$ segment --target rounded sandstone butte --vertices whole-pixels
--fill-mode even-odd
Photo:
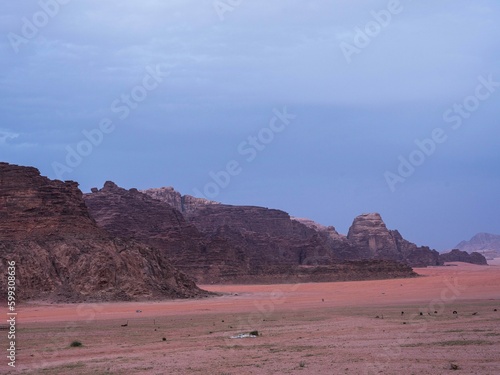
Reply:
[[[381,252],[394,251],[396,247],[395,241],[389,230],[388,230],[379,213],[370,213],[366,214],[363,214],[355,218],[350,228],[347,236],[348,240],[354,243],[358,247],[362,249],[361,256],[367,259],[377,257]]]
[[[397,230],[388,230],[379,213],[368,213],[356,217],[348,233],[347,238],[354,247],[358,249],[361,258],[366,259],[383,259],[399,261],[414,267],[423,267],[431,265],[439,265],[443,263],[439,258],[439,253],[426,247],[419,247],[403,238]]]

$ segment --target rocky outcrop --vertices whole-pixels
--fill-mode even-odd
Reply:
[[[173,207],[183,214],[189,214],[195,212],[197,209],[206,205],[216,205],[221,203],[201,198],[197,198],[189,195],[181,195],[179,192],[175,191],[173,187],[164,187],[162,188],[155,188],[142,191],[144,193],[148,195],[157,200],[164,202]]]
[[[115,236],[122,238],[131,239],[154,247],[162,252],[176,268],[187,273],[199,282],[210,282],[229,275],[247,272],[247,262],[246,255],[223,240],[225,235],[221,232],[214,233],[210,236],[205,236],[193,224],[186,220],[180,211],[168,203],[164,199],[158,200],[135,189],[126,190],[108,181],[101,190],[93,189],[91,194],[84,195],[85,201],[93,217],[99,225]],[[172,194],[168,201],[176,204],[181,202],[180,195]],[[157,189],[163,193],[171,193],[171,189]]]
[[[364,214],[355,218],[348,232],[347,239],[358,248],[360,257],[364,259],[369,259],[387,256],[392,256],[396,246],[395,240],[378,213],[373,213],[369,214]]]
[[[211,238],[214,234],[222,238],[234,248],[247,256],[249,269],[258,270],[269,264],[274,265],[328,264],[330,264],[334,256],[317,232],[296,221],[292,220],[288,214],[283,211],[250,206],[207,205],[197,209],[195,213],[187,215],[187,219],[201,231],[207,238]]]
[[[398,261],[417,267],[441,264],[438,252],[427,247],[419,247],[403,238],[399,232],[388,230],[379,214],[368,214],[357,217],[354,221],[347,236],[338,233],[333,226],[327,227],[308,219],[292,218],[285,212],[258,207],[231,206],[213,203],[205,204],[200,200],[197,206],[185,211],[184,216],[204,234],[225,233],[225,239],[252,259],[257,257],[263,263],[269,264],[280,263],[311,265],[331,264],[346,260],[365,259],[381,259]],[[145,190],[148,195],[158,198],[156,191],[163,189]],[[168,202],[167,196],[173,196],[169,188],[170,193],[159,198],[164,202]]]
[[[258,207],[232,206],[199,200],[196,205],[191,206],[189,210],[184,210],[184,216],[207,237],[217,233],[234,248],[240,249],[242,253],[248,255],[251,270],[260,263],[264,264],[327,265],[349,260],[370,259],[382,259],[402,262],[412,266],[422,267],[441,264],[438,252],[427,247],[419,247],[403,238],[399,232],[387,229],[379,213],[361,215],[355,219],[347,236],[340,234],[331,226],[327,227],[308,219],[292,218],[286,212]],[[171,199],[174,194],[170,189],[152,189],[143,192],[164,202],[178,202],[179,198]],[[159,195],[157,191],[162,191],[166,194]]]
[[[477,252],[467,253],[466,251],[462,251],[458,249],[453,249],[451,252],[440,254],[440,260],[443,262],[463,262],[475,264],[480,265],[487,265],[487,261],[485,257]]]
[[[487,233],[479,233],[474,236],[468,241],[462,241],[454,248],[471,253],[473,252],[477,252],[483,255],[488,259],[492,259],[500,256],[500,235],[491,234]]]
[[[198,282],[207,283],[234,279],[242,275],[260,275],[267,272],[269,266],[294,266],[305,264],[331,263],[331,257],[326,248],[322,247],[321,240],[316,232],[293,220],[285,212],[257,207],[240,207],[208,203],[185,209],[184,215],[168,202],[175,204],[181,202],[170,189],[154,190],[163,192],[161,200],[154,199],[158,194],[146,195],[134,189],[128,190],[117,187],[113,182],[107,182],[102,190],[94,189],[92,193],[85,195],[85,200],[92,215],[100,226],[116,236],[133,239],[162,250],[168,257],[175,267],[193,276]]]
[[[303,218],[301,218],[291,217],[291,219],[300,223],[320,233],[323,233],[329,237],[333,239],[344,239],[345,237],[337,232],[334,226],[325,226],[314,221],[309,219]]]
[[[404,239],[398,231],[394,230],[388,230],[379,213],[371,213],[358,216],[354,221],[348,232],[347,238],[357,250],[361,259],[384,259],[393,260],[405,263],[415,267],[424,267],[430,265],[439,265],[443,263],[439,260],[439,253],[426,247],[418,247],[414,244]]]
[[[21,240],[27,237],[44,239],[55,237],[80,237],[89,231],[97,229],[87,210],[80,191],[76,182],[67,182],[53,181],[41,176],[38,170],[34,168],[16,166],[5,163],[0,163],[0,234],[2,240]]]
[[[97,225],[89,213],[77,184],[73,182],[52,181],[45,177],[36,169],[0,163],[0,272],[5,275],[8,262],[15,261],[18,285],[17,292],[18,300],[41,299],[66,302],[128,300],[152,298],[182,298],[209,295],[197,287],[192,279],[172,267],[167,257],[159,250],[134,242],[115,239]],[[0,294],[5,298],[5,282],[0,287]]]
[[[141,191],[151,197],[175,208],[183,214],[185,218],[203,233],[207,243],[217,242],[216,248],[237,249],[239,259],[245,258],[244,272],[260,267],[264,264],[276,264],[280,263],[295,264],[330,264],[333,260],[355,259],[355,249],[351,248],[344,236],[339,235],[333,227],[324,227],[310,220],[304,219],[291,218],[286,212],[259,207],[245,206],[231,206],[208,200],[187,195],[182,195],[171,187]],[[330,250],[334,248],[337,250],[334,255]]]
[[[306,226],[299,220],[293,219],[283,211],[251,206],[233,206],[199,200],[188,208],[184,203],[183,215],[175,206],[185,198],[170,189],[152,189],[142,193],[134,189],[128,190],[120,188],[110,181],[101,190],[93,189],[91,194],[85,194],[85,200],[91,213],[99,225],[114,235],[139,241],[164,251],[175,267],[193,276],[200,283],[233,283],[237,282],[270,283],[297,280],[305,281],[349,279],[348,275],[351,271],[351,279],[362,279],[364,263],[357,263],[341,267],[342,262],[356,257],[356,249],[351,246],[346,237],[337,233],[333,227],[327,228],[308,222]],[[387,275],[414,276],[409,267],[388,262],[382,267],[366,269],[366,278],[381,278],[384,271]]]

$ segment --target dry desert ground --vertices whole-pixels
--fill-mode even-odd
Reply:
[[[500,263],[497,259],[494,265],[484,266],[456,263],[447,266],[416,269],[420,277],[412,279],[283,285],[210,285],[201,287],[224,294],[219,297],[195,300],[67,305],[45,304],[24,304],[18,308],[16,370],[10,370],[4,357],[0,373],[13,374],[233,374],[448,374],[500,374]],[[236,334],[259,331],[259,337],[230,338]],[[81,341],[82,347],[70,347],[72,341]]]

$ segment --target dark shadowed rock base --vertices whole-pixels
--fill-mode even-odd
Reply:
[[[465,251],[462,251],[457,249],[453,249],[452,251],[448,253],[440,254],[440,260],[443,262],[463,262],[475,264],[480,265],[488,265],[486,258],[482,255],[476,252],[470,254]]]
[[[334,265],[324,266],[268,267],[262,270],[257,274],[239,275],[235,275],[229,278],[219,278],[212,281],[213,283],[228,284],[263,284],[294,283],[323,282],[352,281],[406,278],[418,277],[411,267],[397,262],[381,260],[366,260],[364,261],[345,261]],[[211,280],[207,280],[209,284]]]

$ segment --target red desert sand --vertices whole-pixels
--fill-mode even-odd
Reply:
[[[282,285],[206,285],[201,288],[224,294],[214,298],[172,301],[59,305],[53,304],[25,304],[18,307],[16,370],[10,370],[5,357],[0,367],[0,373],[33,374],[264,374],[440,374],[455,370],[465,374],[500,374],[500,265],[480,266],[453,262],[447,266],[414,269],[421,277],[411,279]],[[259,337],[231,338],[257,330]],[[83,343],[79,348],[69,345],[75,340]]]

